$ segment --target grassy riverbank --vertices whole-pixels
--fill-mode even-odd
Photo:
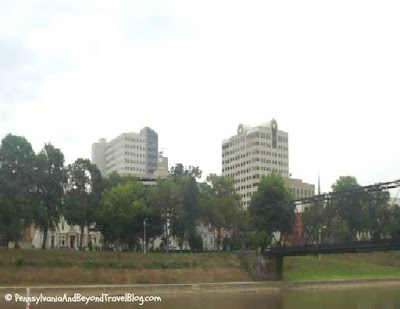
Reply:
[[[341,279],[385,278],[396,277],[400,277],[400,252],[392,251],[388,252],[380,252],[349,254],[340,254],[322,255],[321,261],[317,256],[291,257],[285,257],[284,264],[284,280],[291,281],[318,280]]]
[[[116,252],[94,252],[60,251],[24,250],[0,250],[0,285],[29,284],[147,284],[213,282],[252,281],[245,270],[241,268],[240,263],[236,253],[171,253],[167,254],[159,253],[144,254],[140,253]]]
[[[22,250],[0,250],[0,285],[12,285],[81,284],[145,284],[238,282],[251,281],[251,277],[243,268],[235,252],[207,253],[152,253],[145,255],[141,253],[93,252],[62,251]],[[284,281],[293,281],[343,279],[400,277],[400,252],[378,252],[374,253],[323,255],[320,261],[317,256],[295,257],[286,257],[284,261]]]

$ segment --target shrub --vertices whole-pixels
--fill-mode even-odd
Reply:
[[[84,263],[84,267],[91,268],[97,268],[101,266],[99,262],[96,261],[91,259],[87,259]]]
[[[23,257],[19,255],[15,258],[15,260],[14,265],[18,267],[19,267],[23,266],[25,262]]]

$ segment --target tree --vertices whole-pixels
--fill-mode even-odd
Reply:
[[[280,175],[272,173],[267,176],[262,177],[258,187],[258,190],[253,194],[250,206],[250,215],[253,226],[257,231],[264,232],[268,235],[272,235],[278,245],[281,245],[282,241],[282,234],[291,234],[295,221],[295,205],[292,203],[293,197],[291,190],[285,185],[284,181]],[[275,239],[274,232],[280,232],[279,239]]]
[[[32,215],[30,204],[34,203],[34,181],[35,159],[35,154],[30,143],[23,137],[8,134],[2,141],[0,149],[0,231],[7,243],[13,240],[15,243],[15,248],[19,248],[19,236],[24,226],[28,224],[31,219]]]
[[[182,214],[176,221],[173,227],[172,234],[178,237],[180,247],[182,248],[184,239],[187,239],[191,248],[193,248],[197,245],[196,231],[195,227],[200,215],[199,204],[199,195],[200,197],[199,188],[196,179],[202,176],[199,167],[195,167],[189,166],[189,168],[183,167],[182,163],[175,166],[171,168],[170,177],[180,188],[183,197]]]
[[[131,181],[130,182],[122,183],[113,188],[105,193],[101,201],[101,205],[99,211],[98,222],[101,232],[108,241],[113,241],[117,240],[117,243],[123,242],[127,243],[132,247],[136,242],[143,229],[143,221],[153,215],[153,211],[147,206],[145,198],[145,188],[139,181]]]
[[[384,237],[388,235],[393,233],[394,229],[393,222],[396,222],[395,218],[392,214],[396,213],[396,209],[390,206],[389,202],[390,198],[390,193],[384,191],[377,187],[375,191],[369,192],[365,194],[364,205],[364,214],[365,212],[364,220],[364,224],[366,228],[370,231],[374,240],[379,240],[382,236]]]
[[[400,206],[396,204],[390,207],[390,216],[388,226],[388,231],[390,234],[393,241],[397,240],[399,238],[400,234]]]
[[[318,241],[319,236],[319,232],[323,227],[328,225],[327,219],[328,213],[328,207],[321,202],[313,202],[306,206],[302,215],[302,220],[305,227],[305,231],[303,236],[303,240],[307,243],[311,241]]]
[[[170,171],[170,177],[172,177],[176,182],[184,175],[188,175],[195,178],[201,178],[202,172],[199,167],[189,166],[188,168],[184,167],[181,163],[179,163],[174,166],[176,167],[172,167]]]
[[[103,179],[104,183],[104,188],[107,190],[109,190],[119,185],[120,184],[124,184],[128,182],[135,182],[138,178],[134,176],[130,175],[126,175],[122,176],[120,175],[115,171],[113,171],[108,177],[108,178]]]
[[[45,144],[44,149],[37,155],[37,167],[35,181],[37,186],[36,191],[38,195],[40,206],[34,217],[36,225],[42,228],[44,234],[43,237],[42,249],[45,249],[47,238],[47,231],[53,229],[56,223],[59,219],[64,192],[64,187],[66,183],[66,176],[64,168],[64,156],[61,151],[50,144]]]
[[[67,169],[67,192],[65,196],[65,207],[64,214],[67,221],[73,225],[79,225],[81,230],[80,241],[80,248],[82,251],[83,245],[84,226],[89,226],[95,222],[103,188],[103,183],[101,174],[97,167],[88,160],[79,158],[74,163],[69,165]]]
[[[332,186],[333,192],[341,192],[341,196],[337,197],[334,196],[332,202],[337,214],[340,218],[340,231],[341,239],[356,238],[357,231],[360,231],[365,225],[365,220],[363,202],[363,197],[364,193],[357,190],[360,186],[357,182],[356,178],[351,176],[340,176]],[[347,193],[342,192],[346,190]]]
[[[155,209],[157,209],[162,218],[165,232],[166,234],[166,244],[165,248],[167,253],[169,250],[169,234],[170,230],[174,230],[174,226],[179,218],[182,216],[183,209],[183,198],[182,193],[179,186],[171,179],[167,179],[161,180],[161,179],[157,181],[157,185],[149,189],[149,193],[148,200],[150,205]]]
[[[209,184],[202,184],[201,186],[200,201],[202,217],[210,223],[219,233],[222,229],[231,231],[239,228],[239,223],[241,222],[242,214],[242,210],[240,204],[240,197],[236,192],[232,183],[228,178],[222,176],[218,176],[214,174],[210,174],[206,179]],[[220,247],[221,245],[220,237],[217,237],[217,246]]]

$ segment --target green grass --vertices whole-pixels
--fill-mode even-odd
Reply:
[[[37,269],[45,268],[62,269],[69,267],[75,267],[90,271],[100,268],[105,269],[144,270],[193,270],[224,269],[228,272],[232,269],[246,269],[246,265],[241,262],[236,252],[184,253],[147,253],[149,254],[126,252],[90,252],[47,250],[0,250],[0,271],[10,269],[10,271],[30,267]],[[362,253],[356,254],[341,254],[323,255],[320,261],[317,256],[293,257],[284,257],[284,280],[291,281],[320,280],[359,278],[377,278],[400,277],[400,252],[392,251],[388,252]]]
[[[170,283],[230,282],[248,281],[252,280],[242,268],[236,252],[206,253],[159,253],[107,252],[34,250],[13,250],[0,250],[0,285],[81,284],[132,284],[141,283],[145,284]]]
[[[284,280],[291,281],[319,280],[342,279],[351,279],[400,277],[400,252],[377,252],[373,253],[343,254],[322,255],[322,259],[320,261],[318,256],[292,257],[285,257],[284,262]]]
[[[37,267],[70,267],[93,268],[141,269],[176,269],[199,268],[221,268],[240,267],[240,263],[235,252],[207,253],[151,253],[145,254],[141,253],[123,252],[67,251],[49,250],[6,250],[0,250],[0,267],[30,266]]]

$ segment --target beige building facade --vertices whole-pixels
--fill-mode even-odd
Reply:
[[[315,186],[311,184],[305,183],[299,179],[294,179],[290,178],[289,169],[289,144],[288,133],[278,129],[278,122],[274,119],[264,124],[254,127],[239,124],[237,134],[222,142],[222,175],[229,178],[233,181],[236,192],[242,197],[242,204],[246,209],[250,204],[251,198],[254,192],[258,190],[259,183],[262,176],[274,173],[281,175],[285,182],[292,192],[295,198],[298,199],[313,196],[315,193]]]
[[[160,152],[159,154],[158,161],[158,165],[157,169],[154,173],[155,177],[158,178],[164,179],[168,177],[169,171],[168,162],[168,158],[163,156],[163,152]]]
[[[289,178],[289,152],[288,133],[278,129],[278,122],[274,119],[264,124],[254,127],[239,124],[237,134],[222,142],[222,175],[229,178],[233,181],[236,192],[241,195],[242,201],[242,205],[247,208],[250,204],[251,198],[254,192],[258,190],[258,185],[262,176],[273,172],[279,174],[283,177]]]
[[[152,178],[157,171],[159,162],[158,145],[158,133],[147,127],[142,129],[139,133],[123,133],[109,142],[102,138],[99,142],[92,145],[92,162],[96,164],[103,176],[107,177],[113,172],[117,172],[120,176],[132,175],[138,177]]]
[[[310,197],[315,195],[315,185],[311,184],[305,183],[300,179],[286,178],[284,178],[285,184],[289,187],[292,192],[295,199],[300,199]]]

